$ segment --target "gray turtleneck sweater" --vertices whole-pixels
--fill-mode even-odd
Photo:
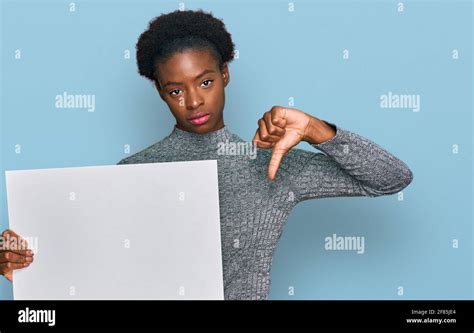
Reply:
[[[225,299],[252,300],[268,299],[270,283],[270,272],[273,254],[285,223],[292,208],[303,200],[343,196],[367,196],[372,197],[391,194],[401,191],[412,181],[413,174],[406,164],[373,142],[359,135],[326,122],[336,128],[336,136],[324,143],[311,145],[324,153],[308,151],[294,148],[289,151],[283,159],[276,175],[276,179],[272,181],[267,178],[267,170],[271,155],[271,149],[254,149],[243,149],[246,142],[225,127],[217,131],[204,134],[196,134],[175,128],[166,138],[122,160],[117,164],[149,163],[216,159],[218,164],[218,175],[224,290]]]

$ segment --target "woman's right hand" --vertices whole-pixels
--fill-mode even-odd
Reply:
[[[33,256],[34,254],[32,250],[28,249],[28,245],[26,241],[21,237],[11,230],[8,229],[1,233],[2,242],[0,242],[0,275],[2,275],[10,281],[13,281],[12,273],[14,269],[19,269],[28,267],[33,261]],[[16,238],[16,245],[17,245],[14,249],[10,249],[13,237]]]

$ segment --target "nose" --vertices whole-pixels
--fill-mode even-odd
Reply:
[[[186,106],[188,110],[194,110],[200,107],[204,102],[203,98],[202,97],[196,89],[192,89],[188,90],[188,95],[186,99]]]

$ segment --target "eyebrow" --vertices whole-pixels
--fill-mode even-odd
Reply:
[[[204,75],[208,73],[215,73],[215,71],[210,69],[209,69],[204,70],[204,71],[194,78],[194,80],[196,80]],[[183,84],[179,82],[175,82],[167,81],[169,82],[165,83],[163,87],[165,87],[169,85],[181,85]]]

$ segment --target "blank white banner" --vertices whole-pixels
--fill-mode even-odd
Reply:
[[[13,271],[13,291],[15,300],[140,299],[178,300],[183,299],[223,299],[223,281],[221,247],[217,166],[217,160],[159,163],[6,171],[6,179],[10,228],[26,239],[35,252],[34,261],[28,268]]]

